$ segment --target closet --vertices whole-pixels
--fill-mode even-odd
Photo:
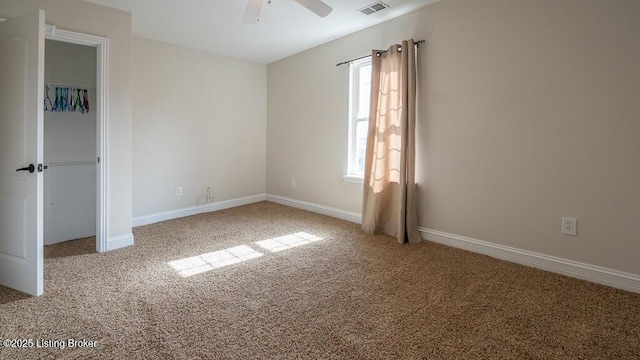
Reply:
[[[96,236],[96,113],[94,109],[96,102],[96,48],[50,40],[45,41],[44,128],[44,160],[46,168],[44,172],[44,244],[48,245],[70,240]]]

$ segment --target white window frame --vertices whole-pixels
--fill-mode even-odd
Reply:
[[[344,180],[350,182],[363,183],[364,177],[364,173],[357,172],[356,145],[357,147],[356,133],[357,123],[364,121],[368,124],[369,116],[363,117],[358,117],[358,108],[360,96],[360,68],[371,65],[371,57],[362,59],[353,61],[349,65],[349,111],[348,134],[348,155],[347,174],[343,176]]]

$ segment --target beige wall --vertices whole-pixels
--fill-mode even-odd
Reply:
[[[211,184],[215,202],[264,193],[266,168],[266,65],[259,64],[145,39],[132,37],[133,119],[133,161],[134,217],[206,204],[205,184]],[[176,186],[183,186],[183,197],[175,197]]]
[[[429,43],[419,49],[420,78],[418,148],[419,219],[423,227],[640,275],[640,167],[637,160],[640,153],[640,41],[640,1],[563,0],[553,1],[507,0],[445,0],[415,12],[268,65],[267,193],[360,212],[361,185],[346,183],[340,178],[346,169],[348,69],[334,64],[407,38],[425,39]],[[578,217],[578,236],[560,235],[561,216]],[[297,188],[289,187],[289,178],[297,177]]]
[[[45,40],[45,83],[56,83],[72,85],[80,85],[85,88],[95,88],[96,84],[96,49],[90,46],[86,46],[51,40]]]
[[[132,199],[131,138],[131,21],[131,14],[121,11],[78,0],[0,0],[0,17],[11,18],[38,9],[45,10],[46,22],[62,29],[100,36],[109,38],[109,68],[108,119],[107,123],[108,139],[108,216],[108,236],[112,238],[131,234]]]

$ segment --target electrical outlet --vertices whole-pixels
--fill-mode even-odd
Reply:
[[[294,188],[296,187],[296,179],[291,179],[290,182],[291,187]]]
[[[177,186],[179,187],[176,187],[176,193],[175,191],[176,197],[181,197],[183,194],[183,190],[181,186]]]
[[[577,235],[577,219],[573,218],[562,217],[562,232],[563,234],[572,235]]]

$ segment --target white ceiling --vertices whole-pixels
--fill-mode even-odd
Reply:
[[[440,0],[383,0],[391,8],[366,16],[358,11],[376,0],[323,0],[334,9],[327,17],[321,18],[292,0],[272,0],[272,4],[263,4],[261,21],[255,24],[244,24],[242,20],[248,0],[84,0],[94,3],[131,12],[133,20],[132,29],[133,35],[266,64],[412,11]]]

